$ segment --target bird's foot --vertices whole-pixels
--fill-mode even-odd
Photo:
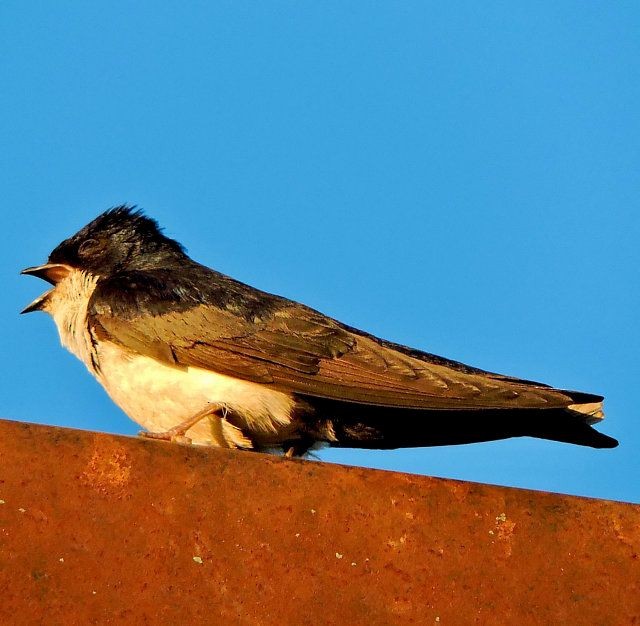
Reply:
[[[172,429],[162,432],[141,431],[137,434],[141,437],[151,439],[167,441],[180,444],[189,445],[192,443],[192,439],[184,435],[184,431],[180,433],[180,429]]]
[[[301,439],[297,440],[289,441],[283,443],[282,449],[284,458],[293,458],[306,456],[313,445],[313,441],[305,439]]]
[[[143,431],[139,433],[139,436],[146,438],[161,440],[190,445],[193,440],[185,435],[188,430],[200,421],[205,418],[213,415],[220,410],[220,405],[210,404],[201,411],[173,427],[163,432],[153,432]]]

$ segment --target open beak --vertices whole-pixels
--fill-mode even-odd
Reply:
[[[67,277],[72,270],[70,266],[63,264],[58,264],[52,263],[39,266],[31,267],[22,270],[21,274],[35,276],[44,280],[55,286],[58,282]],[[42,310],[44,309],[53,289],[50,289],[37,298],[21,311],[21,314]]]

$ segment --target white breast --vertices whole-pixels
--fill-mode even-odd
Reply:
[[[240,430],[223,420],[222,424],[203,420],[191,428],[186,434],[196,442],[227,447],[245,446],[249,443],[241,431],[258,441],[274,443],[290,436],[291,413],[295,403],[292,397],[264,386],[196,367],[176,367],[146,356],[128,351],[116,344],[104,341],[97,343],[90,333],[87,322],[87,305],[96,285],[96,278],[82,272],[71,272],[53,291],[46,309],[52,316],[57,326],[62,344],[86,364],[89,370],[99,381],[113,400],[132,419],[150,431],[164,431],[191,417],[211,404],[222,406],[243,422]]]
[[[178,368],[145,356],[128,353],[115,344],[105,342],[100,344],[98,351],[99,371],[97,376],[112,399],[135,421],[150,431],[165,431],[201,411],[209,404],[220,405],[244,421],[242,429],[247,435],[268,441],[278,441],[279,433],[287,430],[294,401],[290,396],[264,386],[195,367]],[[189,430],[186,435],[197,442],[215,445],[228,445],[234,442],[225,441],[225,434],[232,435],[233,431],[227,428],[222,434],[207,420],[203,420]]]

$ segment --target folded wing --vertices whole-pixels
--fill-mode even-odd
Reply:
[[[212,281],[228,281],[222,286],[235,292],[236,297],[225,302],[218,291],[202,292],[196,280],[173,283],[168,276],[121,275],[97,286],[89,307],[88,323],[94,336],[179,367],[197,367],[273,386],[278,389],[311,397],[389,407],[466,410],[473,409],[564,408],[580,403],[600,403],[600,396],[559,390],[537,383],[501,376],[381,340],[346,326],[305,306],[255,290],[209,270]]]

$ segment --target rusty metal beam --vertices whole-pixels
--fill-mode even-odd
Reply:
[[[640,507],[627,504],[278,458],[249,453],[204,449],[0,420],[0,624],[90,624],[367,624],[640,624]]]

